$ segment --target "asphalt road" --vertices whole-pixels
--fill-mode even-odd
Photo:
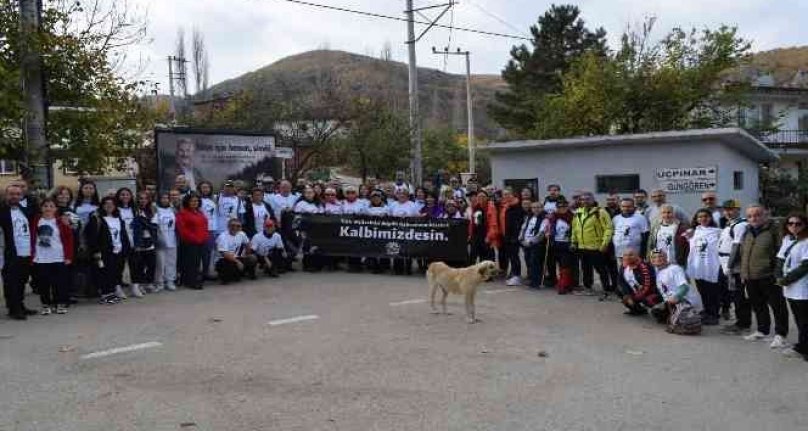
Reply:
[[[37,316],[24,323],[0,319],[0,431],[15,430],[217,430],[808,430],[808,362],[782,357],[764,345],[718,334],[713,327],[700,337],[671,336],[648,318],[627,317],[618,303],[601,303],[590,297],[561,297],[550,291],[526,291],[488,282],[478,300],[479,325],[466,325],[460,297],[451,298],[451,316],[429,314],[424,278],[335,273],[311,274],[295,273],[280,279],[210,287],[203,291],[163,292],[115,306],[80,305],[65,316]],[[39,303],[29,296],[29,307]]]

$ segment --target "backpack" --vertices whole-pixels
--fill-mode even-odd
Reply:
[[[669,318],[667,332],[679,335],[699,335],[702,331],[702,322],[700,313],[691,305],[686,303],[678,303]]]
[[[734,239],[735,234],[734,229],[738,224],[743,223],[747,221],[745,218],[741,218],[729,225],[730,231],[730,239]]]

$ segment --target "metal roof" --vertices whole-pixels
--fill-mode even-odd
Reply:
[[[488,144],[482,147],[494,154],[509,152],[566,148],[584,148],[614,145],[623,145],[643,143],[654,144],[674,144],[678,142],[710,141],[723,143],[735,149],[750,158],[758,162],[779,161],[779,156],[762,142],[746,131],[740,128],[716,128],[658,132],[638,134],[612,135],[542,140],[527,140],[493,143]]]

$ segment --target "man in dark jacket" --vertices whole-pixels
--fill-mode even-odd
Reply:
[[[258,233],[262,233],[266,220],[271,220],[278,221],[271,206],[264,201],[264,190],[260,187],[256,187],[252,189],[250,198],[245,204],[243,218],[243,230],[250,239]]]
[[[757,322],[757,331],[743,338],[749,341],[755,341],[760,340],[768,336],[771,329],[771,317],[768,309],[771,308],[775,321],[775,335],[771,343],[771,348],[778,348],[785,347],[789,321],[788,312],[782,289],[775,284],[775,268],[777,264],[776,256],[780,248],[781,238],[779,231],[768,218],[765,208],[759,205],[751,205],[746,211],[748,226],[741,247],[741,280],[745,285]]]
[[[514,286],[521,285],[521,264],[519,239],[520,231],[525,214],[519,198],[515,196],[513,192],[510,188],[506,188],[503,192],[500,209],[500,223],[503,238],[500,250],[500,268],[504,274],[510,264],[510,273],[508,273],[506,284],[510,286]]]
[[[2,274],[4,296],[9,317],[16,320],[26,320],[28,315],[36,314],[35,311],[27,309],[24,304],[24,291],[31,273],[31,253],[30,208],[25,208],[20,205],[24,190],[16,183],[5,187],[5,202],[0,208],[0,228],[3,234],[4,241],[3,245],[4,263]]]

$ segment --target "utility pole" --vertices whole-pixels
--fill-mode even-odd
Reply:
[[[42,57],[37,37],[40,29],[42,5],[41,0],[20,0],[20,23],[23,40],[23,49],[21,61],[22,75],[21,83],[25,101],[26,113],[24,120],[24,129],[26,145],[26,150],[22,158],[23,164],[31,170],[23,170],[24,179],[31,182],[32,188],[51,188],[52,182],[46,130],[45,85],[42,67]]]
[[[470,67],[470,51],[463,51],[459,48],[454,52],[450,52],[447,47],[442,51],[437,51],[434,46],[432,49],[434,54],[445,55],[460,55],[465,56],[466,64],[466,79],[467,101],[467,119],[468,123],[467,128],[469,161],[469,173],[474,174],[476,173],[476,145],[474,137],[473,103]]]
[[[416,49],[416,45],[414,25],[414,19],[413,0],[406,0],[407,8],[406,12],[407,16],[407,22],[408,36],[407,40],[409,55],[409,121],[413,159],[411,165],[411,171],[414,183],[421,184],[423,172],[422,163],[422,142],[421,127],[419,113],[417,71]]]
[[[409,54],[409,102],[410,106],[409,115],[409,120],[413,158],[411,163],[412,179],[416,184],[421,184],[423,176],[422,149],[422,134],[419,110],[419,100],[417,76],[416,43],[455,5],[455,0],[450,0],[445,4],[426,6],[415,9],[412,0],[406,0],[406,15],[408,35],[407,41]],[[430,23],[416,38],[414,24],[414,14],[417,13],[423,17],[422,10],[444,8],[434,20],[429,19]]]
[[[168,59],[169,81],[169,89],[171,98],[173,99],[175,93],[174,84],[173,60],[173,56],[168,56],[167,59]]]

